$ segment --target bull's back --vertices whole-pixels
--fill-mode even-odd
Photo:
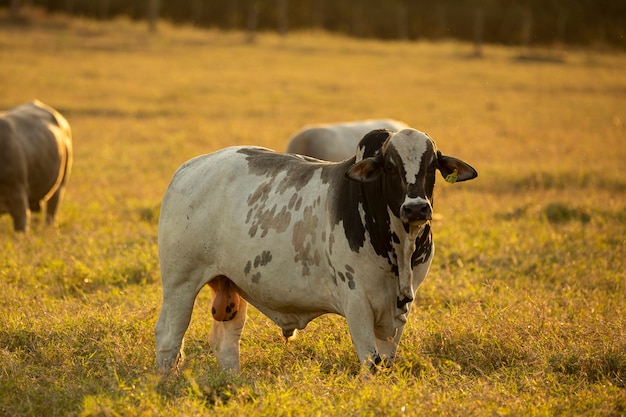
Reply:
[[[174,233],[180,230],[180,226],[190,227],[190,223],[202,219],[196,219],[200,210],[207,210],[207,220],[218,216],[218,212],[222,211],[227,217],[235,203],[230,199],[232,191],[227,188],[240,189],[244,184],[240,183],[237,173],[246,171],[244,156],[236,154],[236,148],[227,148],[217,152],[196,157],[186,162],[177,169],[164,195],[161,208],[160,227],[166,232]],[[172,224],[176,224],[172,231],[166,229]]]
[[[72,167],[72,139],[70,125],[62,115],[52,108],[38,101],[33,101],[4,112],[3,119],[11,126],[14,146],[18,148],[25,162],[25,168],[28,173],[29,191],[32,200],[48,199],[68,177]]]
[[[262,300],[265,307],[279,312],[287,302],[318,305],[322,302],[307,291],[312,281],[325,274],[320,272],[324,251],[312,244],[323,242],[324,225],[328,223],[324,216],[325,185],[320,182],[318,169],[313,164],[290,156],[272,153],[255,155],[249,148],[227,148],[212,154],[197,157],[181,166],[174,176],[163,198],[159,224],[159,254],[164,280],[182,279],[183,271],[200,270],[212,277],[223,275],[233,281],[249,301],[256,305]],[[287,172],[272,168],[284,162],[291,168],[302,167],[299,171],[314,170],[309,180],[290,184]],[[305,295],[305,300],[293,299]],[[263,174],[262,165],[268,168]]]
[[[235,237],[241,234],[241,224],[245,219],[246,201],[253,178],[249,178],[246,155],[237,152],[241,147],[231,147],[209,154],[198,156],[186,162],[177,169],[166,191],[162,201],[159,224],[159,250],[166,257],[170,255],[168,247],[179,251],[196,252],[200,246],[217,247],[225,247],[231,244],[235,247],[239,239],[229,239],[229,235]]]
[[[388,129],[396,132],[409,126],[402,122],[391,119],[368,119],[368,120],[330,124],[313,125],[306,127],[300,131],[289,140],[286,152],[311,156],[320,159],[330,161],[341,161],[349,158],[355,154],[358,143],[362,139],[364,135],[375,129]]]

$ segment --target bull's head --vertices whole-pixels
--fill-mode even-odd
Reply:
[[[347,178],[364,183],[369,183],[378,180],[383,182],[384,197],[391,212],[405,224],[421,224],[432,219],[432,199],[435,182],[435,171],[439,170],[442,176],[451,182],[467,181],[478,176],[476,170],[466,163],[456,158],[444,155],[438,151],[434,142],[428,135],[414,129],[405,129],[395,133],[383,129],[370,132],[360,142],[356,161],[346,173]]]
[[[438,151],[434,142],[428,135],[414,129],[405,129],[395,133],[385,130],[376,130],[369,133],[359,143],[355,163],[346,171],[346,177],[357,182],[366,183],[378,182],[390,219],[391,232],[402,238],[395,244],[397,253],[399,281],[398,308],[413,300],[413,290],[411,257],[415,249],[415,240],[422,232],[422,227],[432,219],[433,192],[435,183],[435,173],[438,169],[447,182],[458,182],[470,180],[478,176],[475,169],[465,162],[453,157],[447,156]]]

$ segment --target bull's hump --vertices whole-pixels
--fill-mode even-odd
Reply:
[[[268,149],[262,148],[245,147],[237,150],[239,154],[245,155],[249,174],[273,179],[284,173],[283,186],[286,188],[292,187],[299,190],[310,183],[316,170],[321,169],[329,163],[310,158],[306,158],[298,155],[278,153]]]

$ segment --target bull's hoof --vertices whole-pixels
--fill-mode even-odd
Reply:
[[[164,361],[163,363],[158,364],[158,369],[159,373],[162,378],[166,378],[172,376],[176,376],[179,374],[180,368],[184,360],[184,353],[180,352],[172,359]]]

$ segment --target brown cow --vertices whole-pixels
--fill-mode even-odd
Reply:
[[[15,231],[24,232],[28,230],[31,211],[39,212],[44,201],[46,210],[46,224],[54,224],[57,208],[62,199],[72,164],[72,139],[70,126],[66,119],[54,109],[37,100],[0,113],[0,214],[7,212],[12,216]]]

